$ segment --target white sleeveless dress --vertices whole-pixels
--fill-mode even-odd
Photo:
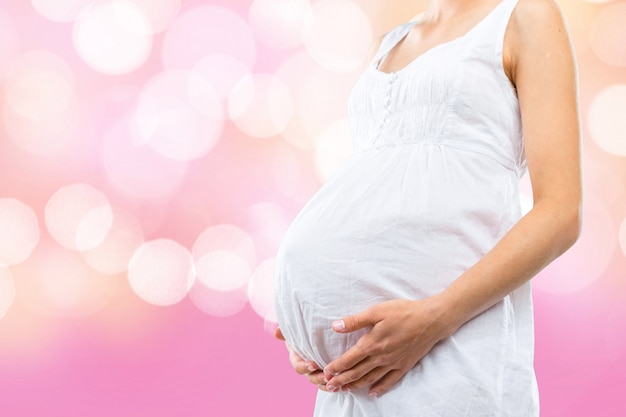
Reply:
[[[518,99],[502,67],[502,47],[505,30],[517,0],[504,0],[464,36],[431,49],[397,72],[383,73],[375,66],[410,30],[414,22],[399,25],[386,35],[376,56],[353,87],[347,104],[354,152],[297,214],[284,236],[275,258],[274,291],[278,322],[288,343],[303,357],[324,366],[353,345],[366,330],[342,335],[331,331],[331,322],[389,299],[422,299],[441,292],[490,250],[520,218],[519,178],[526,171]],[[376,399],[370,399],[365,388],[346,393],[318,392],[314,416],[322,417],[538,417],[538,395],[533,364],[533,309],[529,282],[437,344],[392,390]]]

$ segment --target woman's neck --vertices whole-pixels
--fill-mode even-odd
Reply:
[[[432,24],[436,24],[452,20],[457,17],[465,14],[472,9],[478,8],[484,5],[492,6],[495,0],[430,0],[425,10],[421,15],[421,21],[427,21]]]

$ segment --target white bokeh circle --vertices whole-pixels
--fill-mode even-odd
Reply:
[[[66,148],[73,138],[79,115],[75,89],[75,80],[71,68],[60,56],[47,51],[31,51],[16,58],[6,71],[5,98],[3,105],[3,120],[10,138],[20,148],[28,152],[44,155],[54,154]]]
[[[211,83],[206,82],[192,90],[189,86],[191,73],[181,70],[171,70],[156,75],[143,88],[133,120],[136,131],[136,143],[146,144],[162,155],[175,160],[185,161],[202,157],[215,146],[223,130],[223,107],[217,92]]]
[[[256,252],[254,242],[250,235],[238,227],[230,224],[218,224],[210,227],[204,230],[198,237],[194,243],[192,250],[194,260],[198,261],[203,257],[208,254],[215,251],[230,251],[246,261],[250,269],[253,269],[256,264]]]
[[[205,254],[199,259],[195,261],[195,265],[197,280],[204,284],[207,288],[220,291],[231,291],[243,287],[249,280],[252,272],[246,260],[242,257],[231,251],[223,250],[215,250]]]
[[[0,265],[13,265],[22,262],[28,258],[38,243],[40,238],[40,231],[37,216],[31,207],[18,200],[9,198],[0,199]]]
[[[594,16],[589,34],[591,48],[595,55],[603,62],[608,65],[620,67],[626,67],[626,26],[624,23],[626,20],[626,4],[622,2],[617,2],[605,6]]]
[[[216,317],[228,317],[236,315],[244,309],[248,301],[247,292],[247,287],[243,287],[232,291],[222,291],[211,289],[198,280],[196,280],[188,294],[189,298],[197,308],[206,314]]]
[[[143,12],[150,22],[153,34],[159,33],[165,30],[171,23],[180,11],[181,7],[181,0],[132,0]]]
[[[357,4],[349,0],[319,0],[313,4],[314,23],[309,27],[302,28],[305,32],[305,44],[307,52],[323,67],[333,72],[346,73],[355,71],[363,65],[372,40],[372,29],[366,14]]]
[[[258,315],[267,321],[273,322],[277,322],[277,318],[274,303],[273,284],[274,258],[270,258],[260,263],[258,267],[255,269],[248,286],[248,295],[251,306]]]
[[[85,63],[98,72],[110,75],[116,75],[128,73],[137,69],[147,60],[152,48],[153,39],[152,28],[149,20],[140,8],[131,1],[123,0],[112,0],[96,3],[90,6],[79,16],[74,25],[73,37],[76,50]]]
[[[604,150],[611,154],[619,156],[626,156],[626,117],[624,117],[624,110],[626,107],[626,84],[619,84],[610,86],[601,91],[592,100],[588,115],[589,127],[592,139]]]
[[[103,310],[111,301],[119,286],[117,280],[107,279],[89,268],[78,253],[64,248],[44,237],[27,262],[19,266],[19,276],[16,270],[16,275],[18,287],[18,301],[22,307],[46,317],[53,315],[58,316],[84,316]]]
[[[187,249],[175,241],[168,239],[157,239],[145,243],[138,248],[131,259],[128,274],[128,278],[132,289],[141,299],[153,305],[166,306],[175,304],[181,301],[187,294],[194,282],[195,276],[192,257]]]
[[[118,208],[113,208],[113,221],[110,229],[102,241],[95,248],[81,252],[82,257],[89,266],[95,270],[103,274],[116,274],[121,273],[127,270],[129,266],[130,260],[137,249],[144,241],[143,233],[141,225],[137,218],[131,213]]]
[[[287,85],[277,77],[268,73],[258,73],[243,78],[234,87],[229,98],[229,115],[235,125],[243,132],[250,136],[262,138],[276,135],[284,131],[294,113],[294,104],[291,92]]]
[[[190,70],[205,57],[216,54],[231,54],[250,68],[254,65],[256,57],[256,43],[253,34],[245,21],[236,13],[226,8],[213,6],[200,6],[187,9],[176,18],[170,25],[163,40],[162,58],[166,69],[183,69]]]
[[[134,121],[121,120],[114,123],[105,131],[101,154],[105,170],[110,181],[115,187],[134,199],[145,200],[167,200],[179,187],[187,174],[187,162],[174,160],[159,153],[146,144],[135,143],[136,139],[133,130]]]
[[[101,243],[109,231],[113,221],[112,208],[106,195],[92,186],[81,183],[75,183],[61,188],[52,195],[45,207],[45,224],[52,238],[63,247],[71,250],[84,251],[92,249]]]
[[[198,91],[204,91],[207,87],[215,90],[222,101],[226,103],[235,85],[242,79],[250,75],[250,68],[240,60],[229,54],[213,54],[203,58],[193,67],[189,76],[188,89],[190,93],[191,102],[195,105],[196,101],[195,97]],[[196,107],[198,111],[203,112],[204,105],[200,108]]]
[[[313,14],[311,5],[309,0],[254,0],[249,10],[249,19],[251,27],[259,41],[268,46],[278,48],[293,48],[299,46],[303,41],[303,32],[306,32],[311,26],[313,22]]]
[[[74,21],[85,7],[94,2],[94,0],[30,0],[31,3],[36,12],[47,19],[56,22],[69,22]]]
[[[2,78],[5,66],[18,52],[20,45],[20,40],[16,26],[11,17],[2,10],[0,10],[0,80]]]

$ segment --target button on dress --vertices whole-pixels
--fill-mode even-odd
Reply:
[[[407,35],[416,22],[399,25],[386,34],[375,57],[356,82],[347,101],[353,152],[304,206],[287,229],[277,252],[274,267],[274,293],[278,322],[287,341],[299,355],[324,367],[354,345],[367,329],[343,335],[330,329],[333,320],[354,314],[383,301],[395,299],[423,299],[441,292],[489,251],[520,218],[519,180],[526,170],[518,98],[502,67],[502,49],[505,30],[517,0],[504,0],[465,35],[428,50],[398,72],[384,73],[376,65]],[[322,417],[538,417],[538,395],[533,363],[534,330],[531,285],[529,281],[436,345],[398,384],[379,398],[370,399],[366,388],[336,393],[318,391],[314,415]]]

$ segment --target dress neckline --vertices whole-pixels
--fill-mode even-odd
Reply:
[[[384,58],[408,35],[414,26],[422,22],[423,21],[420,19],[399,25],[404,27],[403,32],[387,49],[387,50],[369,64],[369,68],[375,73],[385,76],[391,76],[396,77],[407,70],[421,60],[425,56],[436,50],[441,49],[465,39],[469,37],[495,13],[506,0],[502,0],[486,15],[482,18],[472,27],[465,33],[449,41],[440,43],[428,49],[413,59],[401,69],[389,72],[383,71],[378,68],[381,61]]]

